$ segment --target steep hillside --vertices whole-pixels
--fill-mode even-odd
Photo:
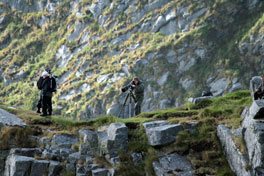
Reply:
[[[222,0],[187,1],[181,0],[130,0],[51,0],[23,0],[19,1],[11,0],[0,0],[0,101],[15,106],[23,106],[29,109],[34,109],[38,98],[38,91],[33,84],[46,66],[51,67],[54,74],[58,76],[59,88],[53,99],[56,106],[55,113],[76,119],[84,119],[96,117],[101,114],[106,114],[107,111],[113,114],[117,114],[124,97],[118,92],[121,87],[130,81],[133,76],[137,76],[142,79],[146,87],[143,111],[149,111],[181,105],[188,97],[199,95],[202,90],[209,89],[216,95],[220,95],[248,87],[247,83],[250,77],[261,73],[263,69],[262,35],[263,9],[262,0],[236,0],[232,1]]]
[[[0,105],[0,108],[5,109],[21,118],[26,124],[27,128],[15,127],[5,127],[1,129],[0,142],[0,160],[4,160],[8,154],[7,149],[19,147],[20,149],[11,150],[9,156],[14,154],[19,156],[25,154],[30,155],[31,159],[41,163],[56,162],[63,168],[58,175],[73,175],[84,172],[81,168],[85,166],[85,170],[90,167],[90,161],[99,168],[106,168],[110,171],[115,167],[115,175],[137,176],[144,175],[162,175],[158,173],[181,175],[187,175],[182,172],[187,170],[189,175],[203,176],[207,175],[230,176],[234,175],[229,166],[222,149],[216,134],[218,124],[224,124],[231,129],[236,129],[240,127],[242,119],[240,115],[244,108],[251,104],[252,100],[249,91],[239,91],[222,97],[210,99],[197,104],[189,104],[183,107],[145,113],[134,118],[126,119],[121,119],[111,116],[106,116],[88,121],[75,121],[59,117],[44,118],[37,115],[32,111]],[[128,140],[127,147],[118,151],[118,158],[106,155],[100,151],[104,146],[100,136],[107,125],[120,122],[125,124],[127,128]],[[184,128],[178,132],[176,138],[171,143],[163,145],[152,145],[146,131],[146,122],[163,123],[165,119],[170,124],[167,126],[178,127],[180,126]],[[237,151],[245,152],[245,142],[238,137],[233,139],[236,141]],[[94,147],[101,152],[97,155],[84,151],[88,146],[88,152]],[[3,171],[4,165],[10,163],[6,162],[0,162],[0,176]],[[157,136],[152,139],[163,143],[167,139],[161,139]],[[98,142],[99,146],[95,146],[94,135],[98,136]],[[123,134],[117,139],[111,141],[115,143],[123,139]],[[26,158],[21,158],[24,163],[24,166],[28,165]],[[27,151],[35,151],[36,155],[28,154]],[[87,175],[97,169],[93,166]],[[12,164],[10,170],[16,170],[20,167],[12,167]],[[184,162],[184,164],[176,164],[170,162]],[[26,172],[28,168],[24,167],[21,171]],[[249,164],[244,170],[251,169]],[[87,137],[83,138],[88,130]],[[110,150],[117,145],[112,145]],[[156,131],[153,135],[159,135]],[[65,144],[60,142],[66,140]],[[112,131],[114,135],[117,131]],[[31,146],[31,150],[26,148]],[[7,140],[9,139],[18,139],[16,140]],[[176,155],[176,161],[173,160]]]

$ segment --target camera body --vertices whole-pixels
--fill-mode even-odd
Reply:
[[[134,87],[135,89],[136,84],[133,82],[131,82],[131,84],[121,89],[122,92],[126,92],[127,90],[132,91],[133,91]]]

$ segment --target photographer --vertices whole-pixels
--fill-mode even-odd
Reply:
[[[143,101],[144,97],[144,87],[143,83],[138,79],[140,78],[135,77],[134,79],[133,77],[133,81],[130,84],[126,86],[121,89],[122,92],[126,92],[127,90],[131,88],[133,91],[135,95],[135,115],[137,115],[141,113],[141,105]]]

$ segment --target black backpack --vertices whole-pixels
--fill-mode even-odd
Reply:
[[[50,88],[51,92],[56,92],[57,90],[57,86],[56,77],[52,75],[50,79]]]
[[[42,89],[43,79],[44,81],[43,77],[40,77],[38,81],[37,82],[37,86],[40,91]]]

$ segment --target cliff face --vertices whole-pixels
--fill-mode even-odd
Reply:
[[[116,114],[119,110],[124,98],[119,92],[120,87],[129,82],[134,75],[141,78],[145,85],[145,96],[143,104],[143,111],[148,111],[176,106],[184,102],[188,97],[199,95],[202,90],[209,89],[216,95],[220,95],[247,87],[248,78],[257,74],[263,69],[262,48],[263,39],[262,35],[263,11],[262,2],[257,0],[215,1],[208,0],[200,1],[166,0],[131,1],[125,0],[114,1],[106,0],[74,0],[56,0],[52,1],[44,0],[25,0],[15,1],[0,0],[0,78],[1,84],[0,101],[14,105],[25,106],[30,109],[34,108],[39,95],[33,84],[46,66],[51,67],[54,74],[58,77],[59,89],[54,97],[56,113],[77,119],[93,118],[101,114],[110,113]]]

